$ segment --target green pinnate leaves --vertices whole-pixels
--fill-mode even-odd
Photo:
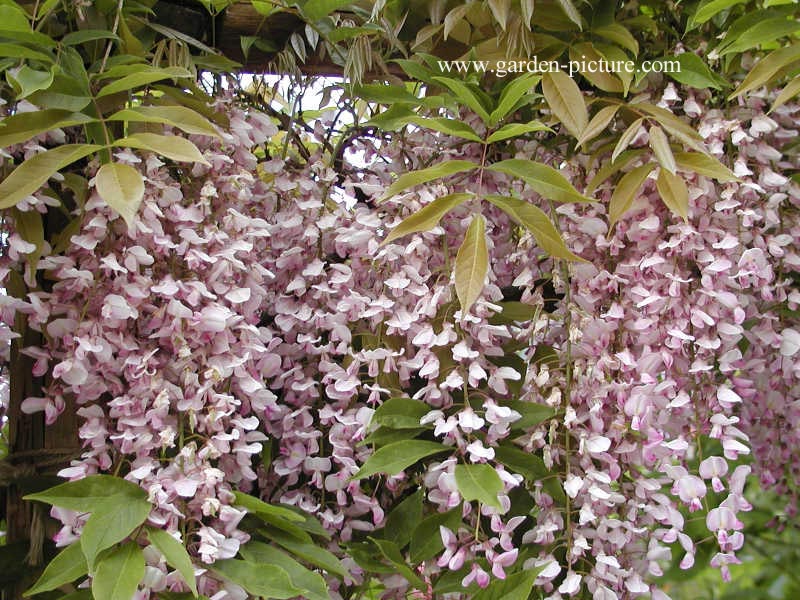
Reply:
[[[153,152],[175,161],[182,162],[197,162],[209,165],[193,142],[179,136],[145,133],[137,133],[120,139],[112,144],[116,147],[129,147]]]
[[[307,591],[294,585],[288,573],[279,566],[237,559],[217,560],[210,568],[214,573],[239,585],[254,596],[271,598],[283,600],[303,595]]]
[[[114,600],[130,600],[136,591],[139,583],[145,575],[145,560],[141,548],[134,542],[129,542],[114,550],[99,563],[93,577],[92,584],[92,593],[95,599]]]
[[[400,397],[386,400],[380,407],[378,407],[373,415],[372,422],[385,427],[396,429],[413,429],[419,427],[421,418],[428,413],[431,409],[429,405],[423,402],[409,398],[405,398]]]
[[[427,231],[437,226],[442,217],[451,210],[473,197],[472,193],[455,193],[437,199],[422,208],[408,217],[392,230],[383,242],[385,244],[404,236],[413,233]]]
[[[25,496],[25,500],[30,500],[42,502],[79,512],[91,512],[94,507],[108,503],[119,502],[123,500],[130,501],[143,500],[147,498],[146,492],[139,486],[122,478],[106,475],[94,475],[82,479],[61,484],[45,491]]]
[[[401,175],[386,191],[381,200],[386,200],[397,194],[410,188],[418,185],[453,175],[477,169],[479,165],[473,162],[464,160],[448,160],[427,168],[408,172]]]
[[[656,186],[664,204],[675,214],[681,217],[684,221],[688,221],[688,211],[689,205],[688,190],[685,182],[681,177],[677,176],[662,168],[660,171],[656,180]]]
[[[147,518],[153,506],[145,499],[138,499],[126,498],[106,501],[93,507],[89,518],[83,528],[80,539],[80,543],[90,569],[94,570],[95,564],[99,554],[104,550],[124,540],[134,532]]]
[[[171,126],[190,134],[206,135],[219,138],[219,134],[210,121],[197,112],[189,108],[181,106],[134,106],[115,112],[106,119],[112,121],[138,122],[145,123],[157,123]]]
[[[390,475],[395,475],[412,465],[421,459],[439,453],[452,451],[452,449],[439,443],[421,440],[404,440],[389,444],[378,449],[370,456],[358,472],[354,475],[353,479],[361,479],[379,473],[384,473]]]
[[[13,172],[0,183],[0,209],[12,207],[41,188],[51,177],[65,167],[100,149],[100,146],[87,144],[67,144],[38,154],[30,158],[17,167]]]
[[[503,491],[503,483],[496,471],[490,464],[461,464],[455,466],[455,479],[459,492],[466,502],[476,500],[491,507],[502,509],[497,495]]]
[[[575,202],[592,202],[593,200],[579,193],[564,176],[548,165],[525,159],[507,159],[491,165],[486,169],[507,174],[521,179],[527,183],[533,190],[546,199],[564,203]]]
[[[103,200],[123,217],[128,226],[131,227],[145,193],[144,183],[141,174],[132,167],[121,163],[108,163],[100,167],[95,178],[95,184],[98,192]]]
[[[496,195],[488,195],[486,199],[509,215],[514,221],[523,226],[531,232],[539,245],[543,250],[552,256],[572,261],[579,261],[583,260],[568,249],[560,234],[546,213],[534,205],[518,198]]]
[[[56,589],[65,584],[72,582],[88,573],[88,564],[82,551],[80,542],[74,542],[65,548],[48,564],[40,577],[33,586],[24,593],[25,597],[31,596]]]
[[[123,600],[132,596],[144,572],[144,559],[133,533],[142,526],[149,515],[152,508],[145,491],[135,484],[118,477],[103,475],[94,475],[83,479],[61,484],[43,492],[30,495],[24,499],[43,502],[78,512],[91,513],[82,530],[80,540],[61,553],[47,569],[32,590],[53,589],[66,582],[61,580],[66,577],[71,581],[87,572],[93,576],[93,593],[96,599]]]
[[[561,71],[556,71],[552,73],[544,73],[542,80],[542,87],[543,93],[551,110],[573,137],[580,138],[587,126],[589,121],[588,113],[582,93],[575,81],[565,73]]]
[[[455,283],[456,293],[462,309],[462,314],[466,314],[480,295],[483,289],[489,265],[488,251],[486,242],[485,221],[483,215],[474,215],[463,241],[458,251],[455,262]]]
[[[670,147],[669,140],[661,127],[655,125],[650,128],[649,133],[649,144],[662,168],[674,175],[677,169],[677,167],[674,156]]]
[[[611,231],[620,218],[628,211],[640,190],[644,182],[655,167],[653,163],[650,163],[640,166],[625,174],[617,184],[612,195],[609,207],[609,231]]]
[[[175,568],[190,588],[194,596],[197,597],[197,588],[194,573],[194,568],[190,557],[184,545],[164,530],[148,527],[147,530],[147,535],[152,545],[156,547],[162,554],[166,560],[168,564]]]

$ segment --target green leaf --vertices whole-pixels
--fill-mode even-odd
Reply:
[[[579,138],[577,142],[577,146],[581,147],[607,129],[608,126],[614,118],[620,106],[615,104],[602,108],[589,122],[583,133]]]
[[[44,571],[34,585],[23,594],[26,597],[56,589],[65,584],[73,582],[78,578],[88,573],[88,566],[79,542],[74,542],[62,550],[46,567]]]
[[[421,426],[416,428],[402,429],[393,429],[385,427],[380,427],[357,444],[359,446],[369,445],[377,447],[384,446],[399,441],[413,439],[429,428]]]
[[[703,153],[707,153],[707,151],[702,145],[702,136],[690,125],[677,117],[669,111],[661,107],[644,102],[630,103],[627,107],[644,112],[655,118],[656,121],[670,134],[684,143]]]
[[[113,94],[125,91],[128,91],[167,79],[183,79],[192,77],[191,72],[181,67],[158,68],[141,65],[139,71],[125,76],[110,83],[101,88],[96,97],[101,98]]]
[[[575,138],[580,138],[588,124],[588,112],[580,89],[572,78],[562,71],[557,71],[552,73],[544,73],[542,81],[542,87],[545,98],[552,112]]]
[[[649,144],[662,168],[674,175],[677,169],[677,166],[671,149],[667,137],[661,127],[653,125],[649,130]]]
[[[578,72],[593,85],[599,89],[607,92],[616,93],[621,93],[625,91],[621,77],[624,71],[617,73],[608,72],[606,69],[599,69],[583,68],[584,64],[589,65],[593,62],[597,65],[602,61],[612,63],[595,45],[590,42],[583,42],[571,46],[569,52],[570,59],[575,64],[579,66]],[[623,52],[624,60],[628,58]]]
[[[391,105],[387,110],[381,112],[368,121],[365,125],[372,126],[384,131],[396,131],[404,127],[419,117],[408,105],[400,104]]]
[[[639,44],[635,37],[623,26],[617,23],[610,23],[610,24],[592,29],[592,33],[600,36],[628,50],[635,56],[639,54]]]
[[[352,4],[352,0],[308,0],[302,7],[302,12],[310,21],[315,22],[340,9]]]
[[[532,233],[538,244],[544,251],[554,257],[572,261],[585,261],[581,257],[577,256],[568,249],[556,227],[547,215],[540,209],[534,205],[524,200],[507,196],[493,195],[487,195],[486,199],[509,215],[514,221],[528,229]]]
[[[739,181],[739,179],[734,173],[715,158],[709,155],[697,152],[679,152],[674,155],[677,166],[681,169],[694,172],[701,175],[715,179],[720,182]]]
[[[415,124],[421,127],[473,141],[480,142],[482,141],[473,128],[461,121],[442,117],[438,118],[429,118],[411,115],[406,122]]]
[[[540,311],[540,307],[516,301],[506,301],[498,303],[502,311],[490,317],[490,324],[496,325],[527,322],[533,320],[538,312]]]
[[[513,400],[504,404],[513,410],[517,411],[523,417],[511,424],[511,430],[523,430],[537,426],[541,423],[556,416],[556,413],[553,408],[545,405],[527,401]],[[537,363],[557,363],[558,356],[552,348],[541,343],[537,348],[532,362]]]
[[[253,496],[237,491],[233,492],[235,498],[234,505],[245,508],[249,512],[258,515],[268,515],[271,517],[297,523],[302,522],[306,519],[302,516],[287,508],[267,503]]]
[[[615,162],[617,158],[629,145],[636,136],[644,120],[643,118],[638,118],[630,124],[620,137],[612,152],[611,161]]]
[[[746,0],[703,0],[689,19],[689,23],[687,30],[691,29],[706,22],[721,12],[737,4],[744,2]]]
[[[16,3],[0,6],[0,23],[2,23],[4,29],[11,31],[29,32],[31,28],[27,15]]]
[[[515,123],[507,124],[491,134],[486,141],[488,143],[493,143],[520,136],[533,132],[544,131],[552,132],[552,129],[537,121],[533,121],[528,123]]]
[[[787,84],[774,100],[769,112],[773,111],[787,102],[792,98],[800,93],[800,78],[795,78]]]
[[[295,587],[292,583],[288,573],[283,569],[275,565],[258,564],[243,560],[234,559],[220,560],[209,566],[211,571],[239,585],[252,595],[283,600],[303,595],[305,590]]]
[[[0,39],[12,41],[43,49],[54,49],[58,47],[58,43],[51,37],[41,33],[33,31],[29,27],[19,30],[10,29],[7,21],[3,19],[2,12],[4,7],[0,5]]]
[[[142,551],[136,543],[131,541],[104,557],[98,564],[92,583],[92,592],[95,599],[112,600],[130,600],[135,593],[139,583],[145,575],[145,560]]]
[[[413,60],[405,59],[393,59],[393,62],[397,63],[410,78],[426,83],[433,83],[434,72],[430,70],[420,63]]]
[[[61,43],[68,46],[82,44],[88,42],[104,39],[110,39],[116,41],[120,41],[119,37],[112,32],[107,30],[87,29],[70,32],[61,39]]]
[[[53,83],[54,74],[53,70],[41,71],[33,69],[26,65],[24,65],[13,71],[10,70],[6,72],[7,79],[14,87],[17,92],[17,100],[23,99],[40,90],[46,89]]]
[[[93,475],[86,478],[61,484],[42,492],[28,495],[23,499],[43,502],[78,512],[91,512],[93,508],[107,500],[112,499],[117,501],[121,498],[133,501],[147,499],[147,493],[139,486],[122,478],[106,475]]]
[[[184,545],[164,530],[148,527],[147,530],[147,535],[150,541],[161,553],[169,564],[178,571],[191,590],[193,594],[196,598],[198,594],[192,561]]]
[[[462,315],[466,315],[483,290],[488,268],[488,254],[485,231],[485,221],[482,215],[476,213],[473,217],[456,257],[454,270],[456,294],[461,306]]]
[[[474,196],[470,193],[455,193],[437,199],[405,219],[390,232],[387,237],[382,243],[382,246],[396,239],[412,233],[427,231],[437,226],[441,218],[448,212]]]
[[[759,22],[749,29],[740,35],[730,43],[717,50],[721,57],[733,53],[740,53],[760,45],[765,44],[794,33],[800,29],[800,21],[795,18],[789,19],[782,17],[776,17]]]
[[[40,52],[19,44],[0,43],[0,55],[4,58],[19,58],[36,60],[47,63],[54,63],[54,58],[47,54]]]
[[[320,575],[309,570],[278,548],[256,541],[251,541],[241,547],[240,552],[243,558],[259,568],[263,565],[279,567],[287,573],[292,585],[303,590],[303,598],[310,600],[331,600],[325,581]]]
[[[652,171],[655,165],[651,163],[642,165],[625,174],[617,184],[612,195],[609,207],[609,232],[611,232],[614,226],[619,220],[630,208],[642,185]]]
[[[495,20],[501,27],[504,32],[506,30],[510,9],[510,0],[488,0],[487,2]]]
[[[183,106],[138,106],[121,110],[108,117],[108,121],[140,122],[165,124],[179,129],[190,134],[206,135],[219,138],[220,136],[210,121],[196,111]]]
[[[480,166],[472,161],[459,160],[447,160],[428,168],[405,173],[399,176],[397,180],[389,187],[381,199],[381,202],[409,188],[438,179],[446,177],[459,173],[476,169]]]
[[[502,444],[495,448],[495,457],[496,461],[502,464],[510,470],[523,476],[529,482],[541,481],[547,477],[554,475],[547,468],[542,459],[538,456],[521,450],[513,446]]]
[[[137,133],[117,140],[112,145],[116,147],[129,147],[154,152],[175,161],[184,162],[197,162],[208,165],[210,164],[202,155],[194,143],[182,137],[178,136],[149,133]]]
[[[667,75],[676,81],[698,89],[703,89],[710,88],[718,90],[725,86],[726,82],[711,70],[705,62],[698,56],[691,52],[686,52],[680,55],[666,58],[663,60],[677,60],[680,65],[680,69],[666,71]]]
[[[383,556],[387,560],[394,566],[397,572],[405,578],[414,589],[421,590],[426,589],[426,585],[408,565],[403,557],[397,544],[391,541],[369,537],[368,539],[376,545]]]
[[[267,525],[291,536],[298,541],[306,543],[311,543],[312,539],[304,521],[290,521],[281,516],[279,516],[272,512],[259,510],[260,511],[249,511]],[[274,507],[283,510],[289,510],[285,507]],[[318,525],[317,521],[310,521]],[[295,516],[303,516],[299,514]]]
[[[145,499],[130,499],[124,496],[116,498],[111,498],[101,502],[92,507],[90,516],[83,528],[80,538],[80,543],[87,560],[90,571],[94,570],[96,558],[102,551],[125,539],[145,521],[149,515],[152,508],[151,503]]]
[[[501,510],[501,505],[497,496],[504,488],[502,481],[493,467],[487,464],[460,464],[455,466],[455,479],[458,490],[464,500],[468,502],[474,500]]]
[[[580,13],[571,0],[557,0],[557,3],[561,8],[564,13],[571,21],[577,25],[579,30],[583,30],[582,21]]]
[[[443,513],[436,513],[423,519],[413,530],[409,551],[411,561],[415,564],[428,560],[440,553],[444,547],[441,537],[439,527],[443,526],[455,532],[462,522],[462,510],[460,506]]]
[[[490,114],[490,123],[495,124],[506,118],[515,108],[520,100],[528,93],[532,91],[542,78],[538,75],[527,73],[513,79],[505,85],[502,91],[496,109]]]
[[[50,109],[21,113],[6,117],[2,122],[4,126],[0,127],[0,147],[5,147],[25,141],[37,135],[54,129],[87,123],[96,120],[82,113],[74,113],[69,111]]]
[[[80,111],[87,107],[91,102],[88,90],[78,76],[61,73],[57,73],[51,85],[46,89],[38,91],[31,95],[29,100],[39,106],[46,109],[56,109],[74,112]],[[67,55],[65,50],[63,55]],[[65,49],[72,50],[72,48]]]
[[[314,543],[297,541],[296,539],[281,532],[281,533],[272,536],[271,540],[277,543],[296,556],[307,562],[333,574],[343,577],[348,576],[348,570],[334,554]]]
[[[398,397],[386,400],[374,413],[372,419],[373,422],[386,427],[397,429],[411,429],[420,427],[420,419],[430,411],[431,407],[427,404],[423,402],[409,398]]]
[[[491,119],[489,114],[483,105],[479,97],[465,82],[447,77],[441,77],[437,76],[432,79],[438,83],[448,88],[457,98],[461,103],[471,109],[474,113],[478,115],[484,123],[489,123]]]
[[[662,168],[656,180],[656,186],[664,204],[675,214],[688,221],[688,191],[684,180],[676,175],[670,173]]]
[[[492,164],[488,169],[520,178],[524,181],[543,198],[557,202],[593,202],[594,200],[580,194],[558,171],[544,164],[525,159],[508,159]]]
[[[406,440],[389,444],[375,451],[356,474],[351,478],[355,480],[367,477],[377,473],[384,473],[394,476],[423,458],[437,453],[453,451],[450,447],[434,442],[419,440]]]
[[[777,49],[757,62],[737,88],[734,90],[728,98],[729,101],[738,96],[762,86],[768,83],[771,79],[777,75],[785,68],[795,62],[800,60],[800,43],[795,43],[789,46]]]
[[[495,579],[484,589],[479,591],[473,596],[473,600],[528,600],[529,597],[534,587],[534,583],[539,574],[547,565],[528,569],[510,575],[504,579]]]
[[[401,549],[410,542],[413,531],[411,524],[419,523],[422,517],[424,495],[424,490],[420,488],[415,492],[406,498],[399,504],[388,514],[384,528],[385,537],[396,544]]]
[[[133,221],[139,209],[145,191],[144,184],[141,174],[129,165],[118,163],[109,163],[101,166],[95,178],[95,186],[102,199],[112,208],[121,215],[129,227],[133,226]]]
[[[281,505],[281,507],[291,511],[302,518],[302,521],[297,522],[296,525],[304,531],[312,535],[322,537],[325,539],[331,539],[331,534],[322,526],[317,518],[298,507],[290,505]]]
[[[447,40],[451,33],[459,24],[463,22],[467,12],[470,7],[466,4],[461,4],[452,8],[445,17],[443,23],[443,35],[445,40]]]
[[[606,161],[596,172],[590,181],[586,189],[587,194],[593,193],[599,186],[602,183],[615,173],[624,169],[637,159],[646,153],[646,149],[636,149],[623,152],[615,161]]]

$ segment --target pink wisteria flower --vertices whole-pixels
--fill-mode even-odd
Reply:
[[[765,116],[763,102],[744,102],[733,116],[708,108],[705,97],[669,84],[653,100],[697,128],[708,151],[724,159],[742,181],[718,182],[680,168],[689,190],[688,219],[676,218],[664,205],[652,176],[646,180],[627,213],[609,231],[607,214],[615,179],[598,182],[593,203],[559,204],[552,214],[569,247],[587,262],[567,265],[544,255],[538,243],[495,207],[483,203],[490,266],[482,294],[469,313],[461,315],[450,281],[451,266],[472,215],[466,204],[441,219],[437,228],[381,244],[388,229],[446,194],[474,190],[471,179],[421,185],[376,207],[360,198],[382,195],[398,173],[445,157],[481,161],[481,150],[420,129],[406,132],[413,149],[360,137],[352,143],[371,166],[336,173],[316,154],[304,166],[274,158],[258,161],[253,149],[277,133],[269,117],[219,101],[232,123],[222,140],[194,137],[209,164],[196,164],[182,180],[160,160],[126,151],[118,156],[145,176],[145,198],[131,228],[91,190],[66,250],[57,256],[49,247],[31,268],[32,245],[7,220],[8,250],[0,262],[4,286],[19,274],[32,287],[24,297],[0,296],[0,341],[10,343],[18,316],[43,335],[43,345],[23,350],[38,377],[50,370],[49,384],[20,405],[25,414],[43,411],[49,425],[74,401],[83,452],[60,475],[70,479],[116,471],[145,490],[153,507],[148,524],[181,533],[199,566],[234,557],[249,540],[245,512],[236,507],[234,490],[294,507],[318,519],[331,538],[319,543],[342,559],[348,577],[325,576],[333,592],[380,577],[392,598],[411,592],[398,573],[371,573],[345,550],[385,531],[394,507],[420,490],[422,522],[438,522],[425,538],[439,550],[413,566],[426,584],[453,570],[463,585],[483,588],[524,568],[541,568],[535,585],[554,598],[590,593],[595,600],[669,596],[656,587],[665,562],[677,551],[682,569],[692,568],[702,544],[714,546],[711,563],[727,578],[745,541],[741,513],[749,510],[748,476],[795,502],[799,438],[800,326],[791,314],[800,304],[786,274],[800,272],[798,207],[800,187],[781,173],[798,167],[796,158],[774,149],[800,130],[795,106]],[[401,397],[418,407],[405,433],[441,443],[443,449],[390,476],[354,477],[381,446],[375,414],[388,399]],[[551,164],[583,191],[603,163],[529,139],[508,146],[508,155]],[[463,502],[456,466],[490,468],[496,502]],[[548,212],[550,203],[509,175],[485,172],[482,186],[491,193],[513,193]],[[147,561],[146,592],[184,589],[161,559]],[[206,571],[197,578],[202,592],[213,599],[246,598],[244,590]],[[59,547],[78,539],[86,517],[56,508]],[[527,322],[499,318],[510,295],[532,310]],[[642,153],[626,169],[649,160],[644,126],[630,143]],[[711,535],[692,540],[687,518],[703,518]],[[540,283],[547,280],[561,299],[547,311]],[[19,210],[46,210],[45,199],[35,195],[18,205]],[[46,272],[49,288],[38,289],[32,276]],[[474,114],[464,119],[481,128]]]

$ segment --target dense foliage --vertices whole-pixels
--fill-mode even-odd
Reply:
[[[774,528],[773,542],[795,539],[800,421],[798,406],[798,168],[800,43],[795,3],[707,1],[688,8],[657,3],[502,2],[434,3],[430,14],[389,1],[364,10],[346,3],[309,1],[296,6],[253,4],[264,16],[285,11],[302,19],[304,37],[289,39],[279,61],[294,63],[321,49],[357,79],[403,50],[417,53],[395,60],[406,82],[333,85],[311,118],[300,99],[321,86],[305,86],[279,110],[277,91],[221,75],[233,66],[205,44],[150,20],[144,7],[96,3],[3,5],[6,88],[0,204],[4,211],[2,338],[31,359],[43,392],[22,399],[17,409],[55,424],[68,406],[78,413],[81,455],[58,473],[68,482],[27,498],[50,505],[60,551],[28,593],[40,598],[454,598],[684,598],[676,571],[702,572],[709,564],[726,580],[748,550],[745,522]],[[501,56],[648,58],[678,56],[683,70],[672,74],[522,74],[512,77],[442,72],[437,58],[461,44]],[[773,597],[793,597],[798,583],[790,576],[769,589]],[[243,38],[245,53],[260,46]]]

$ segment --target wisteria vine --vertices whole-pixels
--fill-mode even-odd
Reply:
[[[35,248],[6,220],[7,248],[0,271],[3,281],[23,277],[31,290],[24,297],[2,296],[3,341],[12,340],[15,315],[21,313],[46,342],[23,351],[36,360],[34,376],[52,375],[43,395],[24,400],[23,412],[44,411],[48,425],[56,421],[70,395],[78,407],[83,455],[59,474],[68,479],[110,472],[142,486],[153,506],[148,523],[180,535],[195,558],[200,592],[215,600],[248,597],[244,589],[205,570],[216,561],[234,557],[250,538],[231,492],[243,491],[314,514],[333,536],[325,545],[342,559],[350,575],[327,578],[334,597],[343,598],[372,577],[381,578],[387,597],[404,597],[411,583],[399,573],[373,574],[357,552],[399,503],[421,489],[425,515],[456,514],[435,530],[437,552],[413,566],[429,587],[416,593],[428,599],[440,574],[459,572],[459,586],[435,597],[460,598],[522,569],[540,569],[535,583],[552,599],[588,592],[597,600],[667,595],[658,589],[658,576],[674,554],[684,569],[693,565],[698,544],[714,544],[711,562],[726,579],[744,541],[739,513],[750,509],[745,488],[750,472],[796,507],[800,437],[798,394],[800,335],[796,323],[800,187],[780,173],[798,160],[777,150],[800,129],[800,108],[792,103],[765,115],[765,99],[757,95],[724,112],[670,85],[653,99],[697,127],[708,149],[741,179],[727,184],[682,171],[690,191],[690,217],[685,223],[665,209],[650,179],[629,213],[609,232],[607,210],[613,183],[600,183],[593,204],[552,206],[504,174],[485,175],[481,185],[490,193],[514,191],[554,215],[571,250],[587,261],[568,265],[552,259],[498,209],[485,205],[491,267],[484,293],[468,314],[461,314],[452,287],[452,262],[474,207],[462,206],[431,231],[380,244],[390,228],[434,199],[475,185],[469,177],[419,187],[378,206],[375,202],[397,174],[423,161],[439,156],[480,161],[480,149],[422,129],[407,133],[402,144],[357,137],[352,144],[368,167],[338,174],[318,155],[301,167],[276,159],[257,159],[254,151],[279,133],[267,116],[220,101],[232,124],[221,140],[192,136],[208,163],[181,173],[153,155],[120,150],[115,156],[144,174],[147,194],[131,229],[92,192],[80,210],[81,226],[62,254],[47,246],[32,270],[27,260]],[[448,449],[392,477],[353,478],[374,450],[375,410],[396,396],[425,403],[418,429]],[[583,153],[568,157],[536,140],[510,145],[506,153],[554,165],[582,191],[600,166]],[[464,501],[454,478],[456,464],[490,464],[504,484],[497,506]],[[138,599],[187,588],[157,553],[151,553]],[[63,547],[79,537],[86,515],[54,507],[51,515],[63,523],[55,542]],[[63,132],[51,132],[5,153],[35,155],[45,143],[63,143]],[[36,193],[17,208],[45,213],[52,199]],[[541,478],[513,459],[531,455],[547,469]],[[648,146],[644,127],[630,147]],[[524,315],[503,317],[510,301]],[[531,406],[546,416],[531,420]]]

